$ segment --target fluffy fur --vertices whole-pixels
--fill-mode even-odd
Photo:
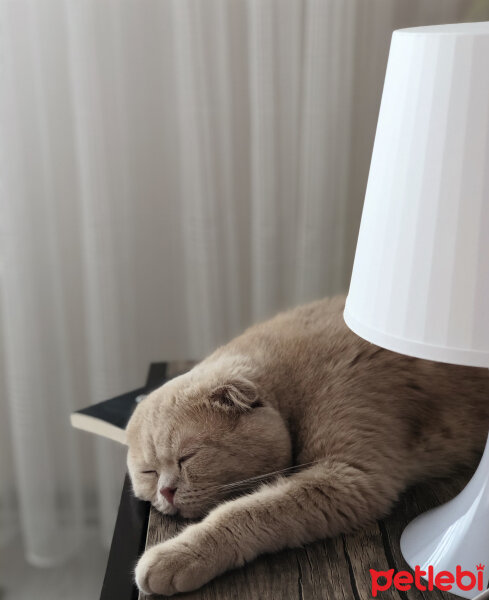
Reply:
[[[165,513],[203,519],[173,538],[146,551],[136,567],[136,582],[145,593],[173,594],[198,588],[222,572],[250,561],[261,554],[350,531],[385,515],[404,488],[425,477],[446,475],[457,465],[474,463],[489,429],[488,370],[423,361],[380,349],[351,333],[342,320],[344,297],[304,305],[257,325],[218,350],[186,374],[167,383],[139,405],[128,426],[128,466],[135,494]],[[159,492],[161,488],[176,488],[173,505]],[[285,469],[279,476],[260,476]]]

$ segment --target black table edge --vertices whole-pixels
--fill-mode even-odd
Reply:
[[[134,496],[129,476],[127,473],[124,482],[104,579],[100,596],[100,600],[138,600],[138,590],[134,581],[134,569],[138,558],[144,550],[145,546],[150,509],[150,503],[139,500]],[[147,392],[160,386],[166,379],[166,363],[152,363],[149,370],[145,387]]]

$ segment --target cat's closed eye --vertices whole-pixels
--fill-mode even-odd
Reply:
[[[140,472],[143,474],[148,474],[155,475],[157,474],[155,470],[147,470],[145,471]]]
[[[189,459],[193,457],[197,454],[197,450],[185,454],[178,459],[178,465],[181,469],[182,464],[189,460]]]

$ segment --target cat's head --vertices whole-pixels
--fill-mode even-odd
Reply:
[[[232,372],[215,372],[211,369],[202,366],[189,373],[172,380],[151,394],[138,405],[127,427],[128,467],[134,490],[137,497],[151,502],[156,509],[166,514],[178,514],[188,518],[201,517],[219,502],[234,495],[250,491],[252,484],[228,485],[287,467],[291,464],[291,445],[289,433],[281,416],[260,393],[250,377]]]

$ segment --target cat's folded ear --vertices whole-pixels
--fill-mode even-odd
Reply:
[[[211,393],[209,398],[211,403],[217,407],[230,411],[246,412],[263,405],[259,398],[256,387],[252,382],[245,378],[241,378],[237,377],[215,388]]]

